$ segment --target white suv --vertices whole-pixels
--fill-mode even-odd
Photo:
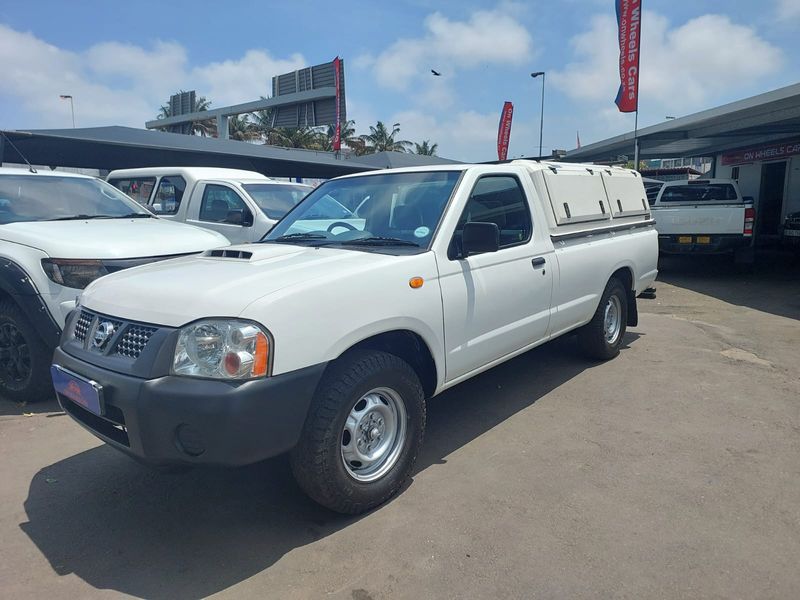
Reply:
[[[36,172],[31,170],[2,168],[0,172],[0,395],[19,402],[35,400],[53,392],[48,371],[53,348],[57,345],[64,322],[82,289],[101,276],[130,267],[228,245],[227,239],[218,233],[158,218],[110,185],[96,178],[61,172]]]

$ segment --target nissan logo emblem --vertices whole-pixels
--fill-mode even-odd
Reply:
[[[102,349],[113,335],[115,331],[114,323],[107,321],[101,321],[97,327],[92,338],[92,346],[98,349]]]

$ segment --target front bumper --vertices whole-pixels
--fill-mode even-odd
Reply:
[[[692,253],[703,254],[714,254],[732,252],[737,249],[751,246],[754,239],[750,236],[746,237],[740,234],[680,234],[678,235],[659,235],[659,251],[663,253],[674,254]],[[708,243],[697,243],[698,238],[709,238]],[[691,243],[681,243],[681,238],[691,238]]]
[[[322,364],[267,378],[239,383],[172,376],[145,379],[122,374],[87,363],[68,354],[58,347],[52,362],[103,386],[104,414],[98,416],[63,396],[57,396],[62,408],[80,424],[102,440],[140,461],[156,465],[197,464],[231,466],[250,464],[282,453],[292,448],[298,441],[312,397],[326,365]]]

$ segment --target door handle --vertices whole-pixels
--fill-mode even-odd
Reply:
[[[547,262],[546,261],[544,257],[536,257],[531,260],[531,265],[535,268],[543,265]]]

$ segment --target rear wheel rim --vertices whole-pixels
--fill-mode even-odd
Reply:
[[[26,340],[19,328],[13,323],[6,322],[0,325],[0,378],[7,385],[15,388],[21,386],[29,379],[31,372],[31,362],[30,349]]]
[[[621,319],[622,311],[620,299],[617,295],[611,295],[609,298],[604,310],[604,335],[606,342],[610,345],[614,345],[618,340],[620,335],[622,323]]]
[[[340,441],[340,452],[343,464],[348,474],[358,481],[369,483],[381,478],[393,468],[401,456],[407,434],[407,417],[403,400],[400,394],[391,388],[381,387],[372,390],[361,396],[352,406],[345,421]]]

